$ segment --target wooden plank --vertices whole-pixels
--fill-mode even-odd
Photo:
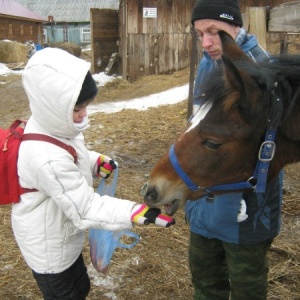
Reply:
[[[165,1],[163,0],[157,0],[157,31],[155,32],[159,33],[159,34],[164,32],[164,26],[163,28],[164,20],[164,12],[165,14],[164,5]]]
[[[178,40],[178,69],[182,69],[185,68],[185,62],[188,61],[188,53],[187,48],[188,50],[188,45],[185,44],[185,42],[184,38],[186,34],[182,33],[179,33]]]
[[[162,24],[162,33],[166,33],[168,32],[169,18],[168,19],[169,13],[169,9],[168,11],[169,5],[168,7],[167,2],[164,2],[163,10],[163,14],[162,19],[163,17]]]
[[[167,33],[171,33],[173,32],[174,14],[174,4],[173,0],[168,0],[166,1],[165,12],[169,12],[165,14],[165,20],[166,24],[165,31]]]
[[[137,34],[133,36],[134,44],[134,54],[130,63],[134,66],[133,82],[139,78],[140,66],[140,38],[141,34]]]
[[[145,34],[144,54],[144,73],[146,76],[152,74],[153,74],[151,70],[151,54],[153,49],[152,48],[153,42],[151,39],[152,34]]]
[[[167,69],[164,71],[171,72],[169,71],[174,70],[174,36],[171,32],[169,35],[168,33],[168,42],[169,46],[167,51],[168,53],[168,62]]]
[[[145,40],[147,35],[145,34],[140,34],[138,35],[137,36],[137,43],[138,55],[139,57],[137,61],[138,68],[137,71],[138,77],[137,79],[146,75],[145,72]],[[133,61],[132,63],[134,63]]]
[[[300,31],[300,1],[296,1],[298,2],[285,3],[272,8],[270,12],[270,18],[268,26],[268,30],[271,32],[284,32],[299,33]]]
[[[158,75],[159,73],[159,47],[158,40],[159,42],[159,37],[156,33],[154,36],[153,34],[153,41],[154,45],[153,50],[153,60],[154,58],[153,65],[153,70],[155,75]],[[150,75],[149,73],[148,75]]]
[[[195,30],[193,26],[193,28],[191,34],[191,42],[190,61],[190,68],[189,87],[188,106],[187,120],[191,117],[193,110],[193,96],[194,84],[195,78],[196,66],[198,62],[198,57],[197,52],[198,54],[197,43],[197,35]]]
[[[135,54],[134,39],[135,35],[133,34],[128,34],[128,51],[127,70],[127,77],[126,79],[130,81],[130,82],[134,80],[135,76],[135,65],[137,65],[132,63],[134,60],[135,62]]]
[[[174,69],[169,70],[171,71],[177,70],[176,71],[179,69],[179,35],[178,33],[174,33],[173,36],[174,37],[173,40],[173,52],[174,62],[173,67]]]
[[[144,26],[143,9],[143,0],[138,0],[137,3],[137,7],[138,9],[136,13],[138,15],[134,16],[136,17],[138,21],[138,25],[137,32],[139,34],[144,32]]]
[[[136,1],[129,0],[127,2],[126,0],[127,12],[126,24],[127,30],[129,34],[134,33],[138,33],[139,31],[139,26],[138,21],[139,23],[138,15],[138,11],[139,3],[143,0],[138,0],[138,4],[137,6]]]
[[[166,51],[165,45],[166,43],[165,35],[161,34],[159,34],[158,39],[158,72],[159,74],[163,74],[165,69],[166,59],[165,61]]]
[[[267,28],[266,25],[266,11],[264,7],[250,7],[249,10],[249,33],[256,35],[258,41],[261,46],[265,49],[266,49]]]
[[[155,18],[148,18],[147,21],[147,33],[152,34],[158,33],[157,32],[157,17]],[[147,0],[147,7],[154,8],[158,9],[157,8],[157,0]]]
[[[127,46],[128,41],[127,36],[128,38],[127,25],[127,21],[126,21],[128,17],[127,14],[127,2],[123,0],[121,0],[119,10],[119,30],[120,34],[119,47],[119,55],[120,59],[119,68],[119,74],[122,74],[122,79],[127,79],[127,64],[128,60],[127,51]]]

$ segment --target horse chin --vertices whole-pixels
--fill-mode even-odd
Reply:
[[[178,199],[173,200],[171,203],[169,203],[164,205],[164,209],[167,215],[171,216],[175,214],[175,213],[178,209],[180,205],[180,200]]]

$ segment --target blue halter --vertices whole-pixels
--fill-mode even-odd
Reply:
[[[258,159],[254,173],[252,177],[245,181],[234,183],[225,184],[208,187],[201,187],[195,184],[190,178],[184,171],[181,167],[177,159],[175,151],[175,145],[173,144],[170,149],[169,154],[169,158],[172,165],[174,169],[178,175],[188,187],[190,190],[194,191],[204,190],[207,195],[212,195],[213,192],[220,191],[232,191],[246,189],[251,189],[258,193],[264,193],[265,191],[268,173],[269,165],[273,158],[274,157],[276,145],[274,141],[276,136],[276,129],[269,127],[266,132],[265,139],[260,148],[258,155]]]

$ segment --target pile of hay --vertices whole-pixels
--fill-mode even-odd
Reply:
[[[62,43],[57,43],[50,46],[52,47],[59,48],[66,51],[71,54],[77,57],[80,57],[82,51],[80,46],[76,44],[69,42],[64,42]]]
[[[27,61],[27,57],[28,49],[25,44],[20,43],[18,42],[6,40],[2,40],[1,42],[0,40],[0,62],[3,63],[16,63],[25,62]]]

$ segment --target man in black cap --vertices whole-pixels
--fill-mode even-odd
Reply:
[[[282,174],[267,185],[265,194],[256,194],[256,192],[227,194],[217,196],[212,200],[202,198],[196,201],[187,201],[186,206],[186,215],[190,225],[191,234],[190,238],[189,261],[193,285],[195,290],[194,299],[223,299],[262,300],[267,298],[267,281],[268,269],[267,252],[275,236],[279,233],[281,218],[282,186]],[[242,27],[243,22],[238,0],[198,0],[192,12],[192,22],[198,35],[203,51],[203,57],[200,62],[195,82],[194,95],[194,115],[205,99],[201,95],[201,84],[207,74],[222,63],[222,46],[218,31],[222,30],[230,34],[242,50],[256,62],[270,60],[268,53],[260,47],[255,36],[247,34]]]

